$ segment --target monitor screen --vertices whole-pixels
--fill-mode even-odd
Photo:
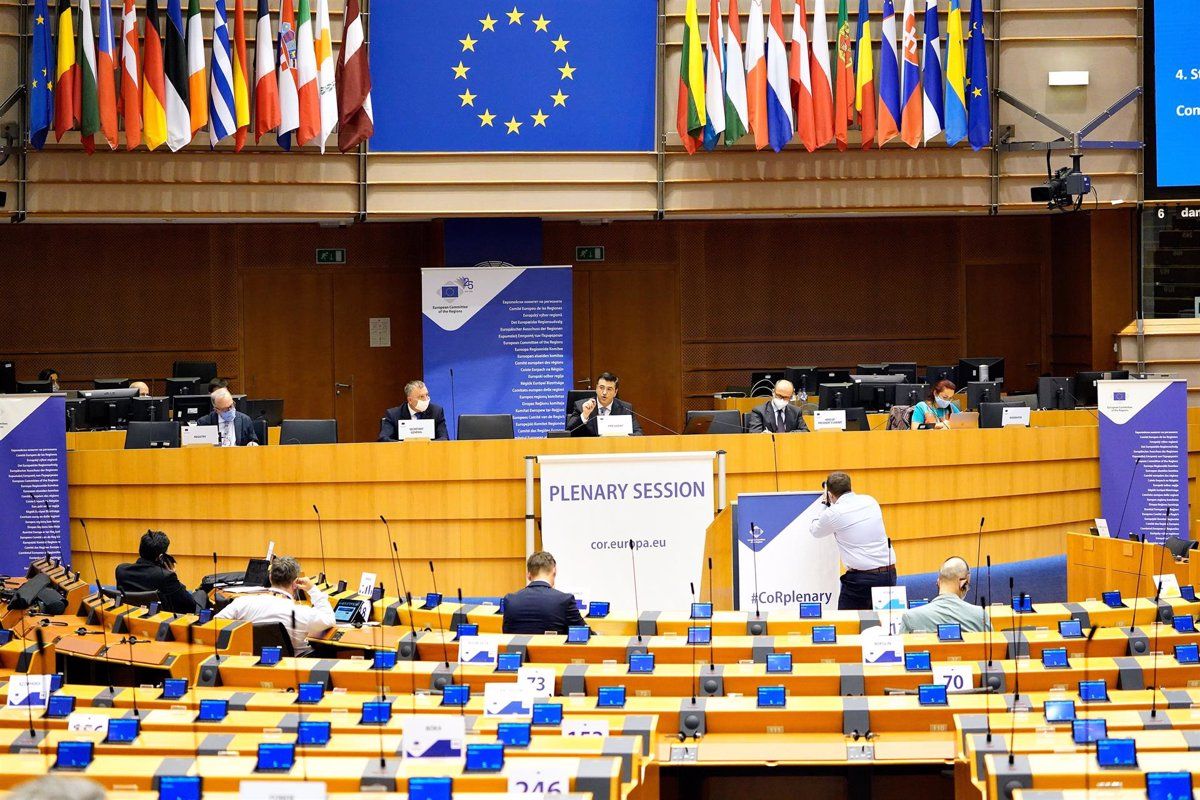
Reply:
[[[633,653],[629,655],[628,664],[628,672],[633,673],[647,674],[653,673],[655,666],[655,658],[653,653]]]
[[[136,740],[140,732],[140,720],[136,718],[114,718],[109,721],[105,742],[114,744],[125,743],[130,743]]]
[[[442,601],[442,597],[441,593],[433,592],[428,592],[426,598],[424,608],[429,609],[433,609],[440,605]]]
[[[687,643],[690,645],[705,645],[711,643],[712,631],[711,627],[689,627]]]
[[[757,690],[757,706],[761,708],[781,708],[786,706],[786,695],[784,686],[760,686]]]
[[[218,722],[223,720],[227,715],[228,705],[228,701],[223,699],[202,699],[200,702],[197,721],[206,722]]]
[[[1195,586],[1188,584],[1180,585],[1180,591],[1182,598],[1190,602],[1196,602]]]
[[[558,703],[533,703],[532,724],[544,726],[554,726],[561,725],[563,717],[563,706]]]
[[[1066,620],[1059,620],[1058,625],[1059,635],[1063,638],[1082,638],[1081,620],[1077,619],[1070,619]]]
[[[607,617],[610,611],[610,601],[591,601],[588,608],[588,612],[587,616],[590,618],[602,618]]]
[[[367,701],[362,704],[361,711],[361,724],[385,724],[390,720],[392,712],[392,707],[391,702],[385,701]]]
[[[201,609],[198,614],[198,618],[197,622],[202,625],[211,622],[213,617],[213,609]]]
[[[829,625],[821,625],[812,627],[812,643],[817,644],[829,644],[836,643],[837,638],[835,626]]]
[[[63,685],[64,678],[63,673],[52,673],[50,681],[50,689],[51,693],[60,691]]]
[[[277,646],[268,646],[262,648],[258,664],[262,666],[272,666],[278,664],[281,659],[281,647]]]
[[[1021,613],[1031,613],[1033,609],[1031,597],[1028,593],[1024,593],[1012,597],[1011,606],[1014,611]]]
[[[337,603],[334,610],[334,618],[336,623],[344,625],[365,619],[365,602],[359,599],[349,598],[342,598]]]
[[[792,673],[792,655],[789,651],[781,653],[768,653],[766,659],[766,673]]]
[[[1046,700],[1044,703],[1044,712],[1045,718],[1048,723],[1059,723],[1070,722],[1075,719],[1075,704],[1073,700]]]
[[[1192,784],[1192,776],[1190,772],[1147,772],[1145,776],[1147,795],[1148,800],[1189,800],[1193,797]]]
[[[1108,700],[1107,687],[1104,680],[1089,680],[1085,681],[1080,681],[1078,685],[1078,692],[1081,700],[1087,702],[1100,702]]]
[[[1066,648],[1048,648],[1042,651],[1042,663],[1044,668],[1055,669],[1069,668],[1068,656]]]
[[[937,624],[937,636],[939,641],[962,641],[962,636],[961,625],[956,623]]]
[[[928,605],[929,601],[930,600],[922,598],[920,599],[914,599],[908,600],[907,605],[908,609],[913,609]]]
[[[478,624],[470,623],[464,623],[457,625],[456,629],[455,640],[464,636],[478,636],[479,628]]]
[[[258,745],[257,752],[257,760],[255,770],[259,772],[283,772],[288,771],[293,767],[295,759],[295,744],[288,742],[263,742]]]
[[[1102,593],[1102,599],[1105,605],[1111,608],[1120,608],[1125,607],[1119,591],[1106,591]]]
[[[500,743],[471,743],[466,745],[466,753],[464,771],[469,772],[497,772],[502,770],[504,765],[504,745]]]
[[[303,682],[299,684],[297,702],[303,704],[316,704],[321,702],[325,691],[325,687],[324,683],[318,682]]]
[[[174,700],[182,698],[187,693],[188,687],[188,683],[187,679],[168,678],[163,681],[162,699]]]
[[[60,741],[56,749],[55,769],[84,769],[93,761],[94,743],[89,741]]]
[[[203,783],[201,776],[158,776],[158,800],[201,800]]]
[[[331,722],[316,720],[303,720],[298,723],[297,732],[297,744],[305,746],[326,746],[331,738]]]
[[[800,618],[820,618],[822,615],[822,607],[821,603],[813,602],[802,602],[800,605]]]
[[[444,706],[465,706],[469,702],[470,696],[470,686],[466,684],[448,684],[443,687],[441,704]]]
[[[506,652],[497,654],[496,672],[517,672],[522,664],[522,656],[520,652]]]
[[[1173,626],[1176,631],[1180,633],[1192,633],[1196,632],[1194,617],[1190,614],[1178,614],[1173,617]]]
[[[943,684],[921,684],[918,689],[918,695],[919,705],[948,705],[947,687]]]
[[[691,603],[690,619],[711,619],[713,614],[713,604],[710,602],[695,602]]]
[[[408,800],[451,800],[453,781],[451,777],[410,777],[407,782]]]
[[[9,643],[13,638],[13,633],[11,630],[5,629],[0,628],[0,646]]]
[[[578,644],[588,643],[590,636],[590,629],[586,626],[569,626],[567,634],[567,643]]]
[[[1135,767],[1137,763],[1135,740],[1130,738],[1105,738],[1097,741],[1097,761],[1100,767]]]
[[[929,651],[905,652],[905,667],[906,671],[921,671],[923,672],[931,670],[931,655]]]
[[[528,747],[531,742],[531,725],[527,722],[499,722],[497,726],[497,740],[507,747]]]
[[[53,719],[56,718],[66,718],[75,711],[76,699],[74,695],[64,695],[56,694],[49,697],[45,713],[45,717]]]
[[[1107,737],[1107,729],[1106,720],[1102,718],[1090,718],[1088,719],[1076,719],[1072,721],[1072,733],[1074,744],[1090,744]]]
[[[626,700],[626,690],[624,686],[603,686],[598,688],[598,696],[597,707],[624,707]]]
[[[396,651],[392,650],[377,650],[373,652],[372,670],[389,670],[395,667],[397,655]]]
[[[1177,645],[1173,648],[1176,661],[1181,664],[1195,664],[1200,663],[1200,647],[1196,644],[1189,644],[1185,645]]]

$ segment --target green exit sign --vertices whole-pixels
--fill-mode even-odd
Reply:
[[[605,260],[605,248],[602,246],[578,246],[576,249],[576,256],[575,260],[578,262],[600,262]]]
[[[347,263],[347,251],[343,248],[321,248],[316,250],[316,262],[318,265],[329,264],[343,264]]]

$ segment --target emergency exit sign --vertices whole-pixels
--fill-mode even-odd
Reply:
[[[605,260],[605,248],[602,246],[578,246],[576,249],[576,262],[600,262]]]
[[[316,262],[318,265],[331,264],[343,264],[347,263],[347,251],[343,248],[324,248],[316,250]]]

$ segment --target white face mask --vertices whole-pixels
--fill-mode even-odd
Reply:
[[[430,400],[428,398],[424,398],[416,402],[415,408],[418,413],[422,413],[426,411],[430,404]]]
[[[940,396],[935,398],[936,404],[938,408],[942,408],[944,409],[950,407],[951,401]]]
[[[789,405],[790,401],[776,397],[772,397],[772,403],[775,409],[779,410],[783,410]]]

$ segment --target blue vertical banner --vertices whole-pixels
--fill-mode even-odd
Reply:
[[[1102,513],[1114,538],[1128,538],[1131,533],[1149,536],[1149,540],[1160,544],[1171,536],[1189,539],[1188,461],[1187,438],[1187,386],[1184,380],[1121,380],[1097,382],[1100,418],[1099,437]]]
[[[70,561],[70,553],[65,444],[65,397],[53,395],[0,395],[0,544],[0,575],[24,575],[30,562],[47,554]]]
[[[811,533],[811,523],[824,509],[821,492],[740,493],[734,512],[734,607],[744,611],[785,611],[798,614],[800,603],[821,603],[823,614],[836,610],[840,592],[839,554],[833,537],[815,538]]]
[[[572,268],[558,267],[487,267],[431,268],[422,271],[424,379],[432,396],[450,412],[448,422],[451,438],[457,438],[457,416],[465,414],[512,414],[517,438],[543,437],[547,431],[564,429],[567,385],[573,365]]]

